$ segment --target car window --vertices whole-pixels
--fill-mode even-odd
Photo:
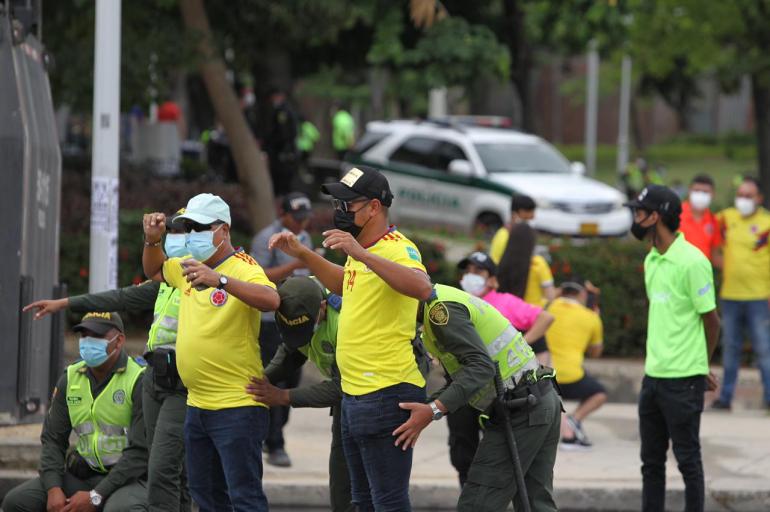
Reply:
[[[390,156],[390,160],[394,162],[406,163],[443,171],[448,171],[449,164],[452,160],[459,159],[467,159],[466,155],[460,147],[452,143],[427,137],[413,137],[403,142]]]
[[[474,145],[487,171],[493,173],[529,172],[552,173],[570,173],[569,163],[556,149],[545,143],[533,144],[497,143],[478,143]]]
[[[386,132],[367,131],[357,142],[352,151],[353,154],[360,155],[364,153],[373,147],[385,138],[389,134]]]

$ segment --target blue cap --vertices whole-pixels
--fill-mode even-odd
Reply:
[[[229,225],[231,224],[230,208],[224,200],[219,196],[207,193],[203,193],[192,197],[188,202],[183,213],[173,218],[174,223],[187,219],[197,223],[207,225],[219,221],[223,222]]]

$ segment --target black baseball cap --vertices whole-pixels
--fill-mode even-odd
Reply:
[[[281,205],[283,213],[291,214],[295,219],[300,220],[308,218],[312,211],[312,205],[310,200],[307,195],[299,192],[293,192],[284,196]]]
[[[650,184],[644,188],[634,200],[625,203],[625,206],[635,209],[643,209],[652,212],[657,212],[662,214],[675,215],[681,214],[681,201],[678,195],[672,190],[666,186],[654,184]]]
[[[366,166],[358,166],[349,170],[342,178],[339,182],[328,183],[321,186],[321,191],[335,198],[345,201],[350,201],[361,197],[365,197],[371,199],[377,199],[386,207],[390,207],[393,199],[393,195],[390,189],[388,181],[382,173],[376,169]]]
[[[121,318],[116,312],[89,312],[82,317],[81,322],[73,327],[73,332],[80,332],[86,330],[90,331],[100,336],[104,336],[113,328],[118,330],[124,334],[124,326]]]
[[[275,314],[276,324],[284,344],[295,349],[308,344],[312,338],[316,321],[324,295],[322,288],[313,278],[304,276],[291,277],[282,283],[278,288],[281,303]]]
[[[489,255],[483,252],[475,252],[462,260],[458,264],[458,269],[465,270],[469,264],[473,264],[473,265],[488,271],[491,276],[495,276],[497,273],[497,266]]]

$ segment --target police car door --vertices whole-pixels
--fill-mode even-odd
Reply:
[[[390,178],[397,203],[393,203],[399,218],[422,224],[446,224],[464,228],[468,225],[470,213],[466,208],[473,203],[474,190],[471,185],[471,177],[450,172],[450,162],[457,160],[467,160],[467,156],[460,146],[448,140],[424,135],[415,135],[406,138],[390,155],[388,168],[393,174]]]

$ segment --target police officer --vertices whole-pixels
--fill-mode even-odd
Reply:
[[[537,403],[512,412],[512,428],[518,444],[518,452],[532,511],[557,510],[552,494],[553,469],[559,440],[561,403],[555,389],[553,370],[538,365],[535,355],[520,333],[494,308],[486,302],[463,291],[443,285],[435,285],[433,297],[422,304],[419,313],[424,329],[422,338],[427,349],[440,360],[452,380],[429,404],[417,403],[400,404],[402,408],[411,410],[410,419],[393,432],[397,443],[405,448],[415,444],[420,433],[429,423],[455,411],[467,403],[486,414],[485,433],[470,469],[458,503],[458,510],[476,512],[505,510],[512,500],[517,511],[520,505],[511,453],[507,444],[504,417],[495,406],[495,364],[499,367],[507,400],[535,395]]]
[[[27,511],[63,511],[67,512],[90,511],[103,507],[105,511],[146,510],[146,490],[144,482],[148,456],[142,408],[142,374],[144,369],[123,350],[125,339],[123,322],[117,313],[87,313],[73,330],[80,334],[79,349],[82,360],[70,365],[57,383],[41,435],[42,446],[39,476],[11,490],[1,504],[4,512]],[[69,437],[74,432],[78,439],[74,450],[70,450]]]
[[[335,360],[338,319],[342,303],[341,296],[330,293],[311,277],[290,277],[278,289],[282,304],[276,312],[276,324],[283,341],[264,373],[265,379],[253,378],[248,390],[257,400],[270,406],[313,407],[331,407],[333,435],[329,461],[331,507],[333,512],[352,512],[350,481],[342,445],[340,414],[341,389],[339,372]],[[315,385],[292,389],[281,389],[270,382],[279,382],[302,366],[308,359],[312,361],[326,379]]]
[[[142,284],[93,294],[88,294],[59,299],[37,301],[25,307],[23,311],[36,310],[35,320],[67,308],[76,312],[96,311],[100,312],[119,311],[140,312],[154,310],[154,319],[149,332],[145,357],[149,366],[144,373],[142,387],[143,394],[142,402],[147,441],[149,448],[147,494],[148,504],[152,510],[171,512],[185,512],[191,510],[191,502],[187,488],[184,466],[184,452],[183,429],[187,393],[176,371],[174,352],[179,311],[179,291],[163,283],[147,281]],[[177,230],[166,235],[164,249],[169,257],[186,255],[185,234]]]

